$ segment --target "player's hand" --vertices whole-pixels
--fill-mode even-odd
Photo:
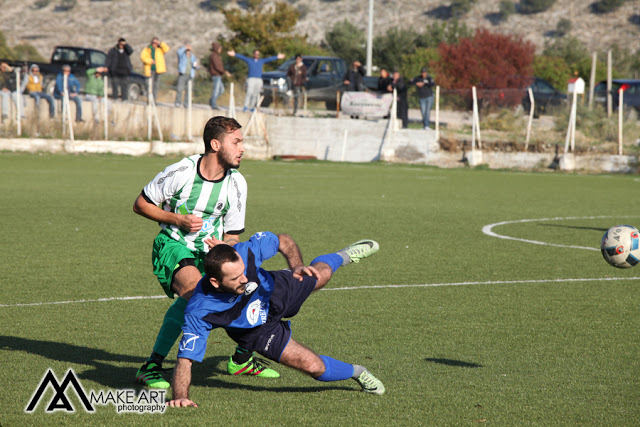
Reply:
[[[293,278],[299,280],[297,281],[302,281],[304,276],[312,276],[319,280],[320,276],[319,273],[314,267],[310,266],[297,266],[292,270],[293,274]]]
[[[189,399],[174,399],[166,403],[167,406],[174,407],[198,407],[198,405],[194,402]]]
[[[202,218],[192,214],[188,214],[186,215],[178,215],[178,226],[182,229],[187,231],[190,233],[199,231],[203,227],[203,222]]]
[[[277,56],[278,59],[283,59],[287,56],[283,53],[278,53]]]
[[[233,57],[237,54],[236,53],[234,49],[230,49],[232,50],[227,51],[227,55]]]
[[[211,237],[203,239],[203,242],[209,246],[209,249],[211,249],[215,246],[221,244],[225,244],[225,242],[221,240],[219,240],[214,236],[212,235]]]

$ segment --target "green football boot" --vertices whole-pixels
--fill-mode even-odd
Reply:
[[[232,375],[250,375],[268,378],[277,378],[281,375],[276,371],[265,366],[268,363],[264,360],[252,356],[248,361],[242,364],[237,364],[233,362],[232,358],[229,359],[227,366],[228,373]]]
[[[141,384],[151,388],[156,388],[167,389],[170,387],[170,383],[165,380],[160,373],[163,371],[162,367],[154,362],[147,361],[138,371],[136,377],[136,381]]]
[[[352,263],[358,263],[361,259],[366,258],[376,253],[379,249],[379,245],[376,241],[368,239],[363,239],[365,240],[360,240],[346,247],[339,252],[343,252],[347,254],[350,259]]]
[[[372,375],[369,371],[365,369],[355,380],[359,383],[362,388],[362,391],[369,393],[380,395],[384,394],[385,388],[381,381]]]

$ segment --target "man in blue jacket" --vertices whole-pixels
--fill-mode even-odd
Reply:
[[[177,82],[177,92],[175,102],[175,107],[186,106],[188,102],[188,96],[190,95],[187,90],[185,90],[188,82],[194,78],[195,74],[195,70],[199,67],[196,55],[193,54],[190,44],[186,44],[177,50],[178,61],[178,72],[179,74]]]
[[[85,122],[82,118],[82,100],[80,96],[80,92],[81,86],[79,82],[71,72],[69,65],[63,65],[62,70],[57,76],[54,92],[55,99],[62,100],[64,96],[64,77],[67,76],[67,89],[69,100],[76,103],[76,122]]]
[[[233,247],[213,239],[208,239],[208,245],[215,244],[204,260],[205,275],[198,284],[185,310],[185,322],[183,328],[183,336],[178,353],[178,363],[174,372],[172,400],[167,404],[174,407],[197,406],[189,397],[192,362],[202,362],[207,345],[207,339],[213,328],[223,328],[231,338],[251,351],[256,351],[268,358],[303,372],[318,381],[329,382],[353,379],[359,384],[364,392],[381,395],[386,391],[384,385],[363,366],[344,362],[324,355],[319,355],[292,338],[291,321],[282,320],[296,315],[304,302],[312,292],[325,286],[339,268],[375,254],[380,247],[374,240],[360,240],[339,251],[316,257],[308,267],[304,265],[299,247],[289,235],[260,232],[251,237],[249,241],[238,243]],[[261,263],[282,252],[291,270],[267,271],[261,268]]]
[[[252,111],[256,108],[258,100],[263,88],[262,74],[263,70],[263,65],[266,63],[285,58],[285,54],[279,52],[276,56],[260,59],[260,52],[257,48],[253,52],[253,57],[251,58],[238,54],[233,49],[227,52],[228,55],[243,60],[248,66],[248,75],[246,83],[246,93],[243,111],[251,110]]]

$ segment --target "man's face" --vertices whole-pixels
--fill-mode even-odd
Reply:
[[[37,68],[33,68],[32,71],[33,74],[37,74],[39,73],[39,69]]]
[[[126,42],[124,41],[120,41],[122,42],[119,42],[118,46],[120,49],[124,49],[124,47],[126,44]]]
[[[237,295],[241,295],[244,294],[248,280],[244,273],[245,265],[240,257],[236,262],[227,262],[223,264],[221,269],[222,271],[223,278],[221,283],[214,279],[210,279],[211,284],[219,290],[223,292],[230,293]]]
[[[153,39],[151,44],[153,45],[151,46],[158,47],[159,45],[159,40],[157,39]]]
[[[303,59],[302,57],[296,57],[295,62],[299,64],[300,63],[304,60]]]
[[[260,56],[260,52],[259,50],[255,50],[253,53],[253,58],[258,59]]]
[[[239,168],[243,153],[244,152],[243,139],[240,129],[237,129],[231,133],[225,133],[220,145],[220,149],[217,151],[218,161],[224,168],[224,169]]]

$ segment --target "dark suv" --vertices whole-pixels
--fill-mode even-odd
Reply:
[[[624,93],[623,99],[625,107],[633,107],[640,113],[640,80],[628,79],[616,79],[612,81],[612,88],[611,92],[612,96],[612,106],[614,111],[618,109],[619,101],[619,90],[623,87]],[[601,81],[594,87],[594,98],[595,102],[600,103],[606,108],[607,100],[607,81]]]
[[[303,62],[307,70],[308,81],[305,85],[308,100],[324,101],[328,109],[336,109],[336,96],[337,92],[341,92],[343,88],[343,78],[346,72],[345,63],[341,58],[321,56],[303,56]],[[264,72],[262,77],[264,86],[264,98],[263,105],[268,107],[273,101],[274,94],[279,99],[286,103],[288,102],[290,94],[286,94],[289,90],[289,83],[286,75],[290,65],[294,63],[295,59],[291,58],[282,64],[274,71]]]

